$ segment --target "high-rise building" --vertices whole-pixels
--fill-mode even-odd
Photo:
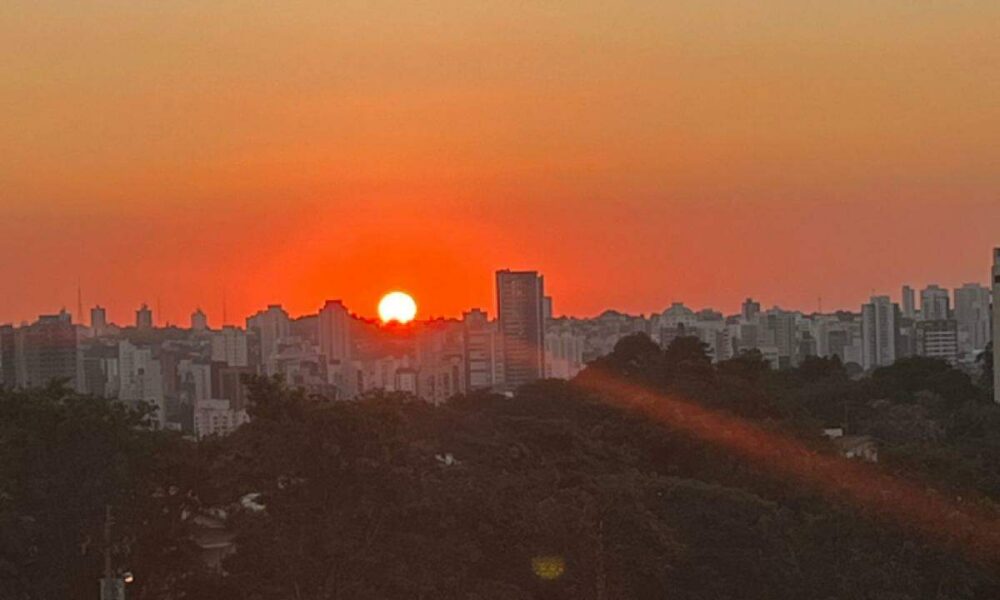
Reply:
[[[328,363],[346,363],[350,361],[352,355],[350,330],[352,318],[341,300],[332,301],[328,300],[319,312],[318,319],[318,337],[321,353],[325,356]]]
[[[897,359],[897,339],[899,331],[899,309],[897,304],[892,303],[888,296],[873,296],[868,304],[862,305],[862,339],[863,345],[862,354],[863,368],[870,369],[877,367],[891,365]]]
[[[106,310],[102,307],[98,305],[93,307],[90,312],[90,326],[94,335],[99,336],[104,334],[107,330],[107,323]]]
[[[259,358],[261,363],[265,368],[265,373],[272,375],[274,371],[271,361],[277,350],[279,341],[288,337],[290,329],[290,321],[288,313],[279,305],[269,305],[266,310],[260,311],[246,320],[247,330],[255,332],[259,346]]]
[[[994,387],[994,401],[1000,405],[1000,247],[996,247],[994,251],[992,274],[991,278],[993,294],[992,313],[992,336]]]
[[[799,360],[798,354],[796,314],[776,307],[759,316],[760,324],[760,330],[766,345],[777,349],[780,368],[789,368],[797,365]]]
[[[15,335],[15,376],[16,386],[22,388],[43,387],[55,380],[64,380],[72,387],[77,388],[80,364],[78,349],[77,331],[69,315],[65,310],[56,315],[43,315],[34,323],[17,329]]]
[[[974,283],[968,283],[954,290],[955,305],[954,316],[958,326],[960,352],[969,356],[975,355],[984,350],[990,338],[990,288]]]
[[[489,389],[501,383],[500,370],[500,357],[499,338],[495,324],[490,322],[485,312],[479,309],[473,309],[463,314],[464,358],[466,374],[466,390]]]
[[[931,321],[946,320],[950,318],[950,304],[949,293],[947,289],[942,288],[935,284],[931,284],[921,292],[921,320]]]
[[[902,286],[901,302],[902,316],[911,319],[915,318],[916,314],[915,297],[915,290],[908,285]]]
[[[747,298],[741,306],[741,315],[745,321],[749,322],[754,320],[761,311],[761,307],[760,303],[755,301],[751,298]]]
[[[155,419],[160,426],[164,425],[166,418],[166,411],[161,363],[154,355],[154,348],[137,346],[123,339],[118,345],[118,398],[123,401],[135,403],[144,402],[153,405],[156,409]]]
[[[937,320],[935,321],[919,321],[916,326],[916,349],[918,355],[931,358],[938,358],[953,364],[957,361],[959,352],[958,343],[958,326],[956,320]]]
[[[505,388],[513,389],[544,377],[544,342],[545,338],[542,302],[544,295],[543,277],[534,271],[519,271],[501,270],[496,273],[498,316],[498,326],[503,346]]]
[[[543,317],[545,320],[549,320],[553,319],[553,300],[551,296],[544,296],[542,301],[543,313]]]
[[[231,325],[226,325],[220,331],[211,333],[211,358],[213,362],[225,363],[228,367],[247,367],[249,363],[248,341],[246,332],[239,328]]]
[[[153,326],[153,317],[151,309],[144,302],[136,312],[136,327],[139,329],[151,329]]]
[[[199,307],[191,316],[191,330],[197,332],[205,332],[208,328],[207,316]]]

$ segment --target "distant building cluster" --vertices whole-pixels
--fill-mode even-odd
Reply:
[[[695,336],[705,343],[712,360],[726,360],[746,351],[758,351],[775,369],[795,367],[807,356],[836,357],[859,372],[885,366],[907,356],[932,356],[969,369],[991,340],[1000,337],[1000,306],[991,304],[991,297],[1000,297],[1000,247],[994,251],[993,289],[971,282],[952,292],[932,284],[919,292],[905,285],[898,303],[887,296],[874,296],[856,312],[810,313],[764,307],[748,298],[738,314],[726,315],[712,309],[694,310],[676,302],[659,314],[635,316],[609,310],[594,318],[554,317],[552,298],[545,295],[543,278],[536,271],[497,271],[495,319],[479,308],[463,313],[462,318],[384,325],[352,315],[341,301],[327,301],[317,313],[293,318],[279,305],[271,305],[247,318],[244,327],[227,325],[214,330],[200,309],[191,314],[190,327],[157,327],[150,307],[141,305],[131,326],[113,325],[100,305],[91,309],[89,327],[74,323],[67,312],[39,317],[35,323],[0,326],[0,385],[28,389],[62,379],[82,393],[152,404],[158,426],[184,431],[196,437],[228,433],[247,420],[246,375],[280,375],[288,384],[334,400],[348,400],[374,390],[409,392],[435,404],[471,390],[509,391],[541,378],[571,379],[589,362],[610,352],[622,337],[642,331],[666,348],[676,337]],[[1000,402],[1000,353],[995,353],[995,374]]]

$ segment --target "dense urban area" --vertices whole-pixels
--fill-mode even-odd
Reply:
[[[0,597],[21,599],[98,597],[155,598],[1000,598],[1000,415],[989,287],[971,283],[950,292],[932,284],[918,293],[904,286],[900,302],[877,295],[857,313],[809,314],[745,302],[736,316],[674,304],[660,314],[633,317],[610,310],[592,319],[557,317],[537,272],[498,271],[496,318],[474,308],[458,319],[384,324],[355,317],[340,301],[328,301],[318,313],[294,318],[276,304],[246,319],[246,327],[211,328],[199,309],[188,327],[157,326],[150,308],[142,306],[129,327],[108,323],[101,307],[92,308],[88,325],[76,324],[66,311],[0,333]],[[1000,254],[994,253],[993,296],[1000,292]]]

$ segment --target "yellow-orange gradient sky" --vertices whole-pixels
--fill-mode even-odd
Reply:
[[[456,315],[471,305],[492,309],[492,270],[504,267],[541,269],[559,313],[592,314],[609,307],[638,312],[661,310],[672,300],[733,310],[745,295],[796,309],[855,307],[873,290],[895,294],[900,283],[986,281],[991,246],[1000,243],[1000,7],[996,0],[871,0],[475,1],[288,0],[284,2],[217,0],[5,0],[0,21],[0,323],[76,305],[76,282],[81,281],[85,304],[102,303],[122,322],[142,300],[163,307],[158,321],[182,322],[197,304],[218,324],[225,290],[231,323],[268,302],[282,302],[293,313],[313,311],[327,298],[340,298],[362,315],[373,316],[380,293],[399,287],[415,295],[423,316]]]

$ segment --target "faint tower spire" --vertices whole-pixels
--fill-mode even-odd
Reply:
[[[84,317],[82,297],[82,284],[80,278],[78,278],[77,299],[77,310],[76,317],[80,325],[84,324]]]
[[[222,325],[224,326],[228,324],[227,313],[227,302],[226,289],[227,288],[223,287],[222,294]]]

